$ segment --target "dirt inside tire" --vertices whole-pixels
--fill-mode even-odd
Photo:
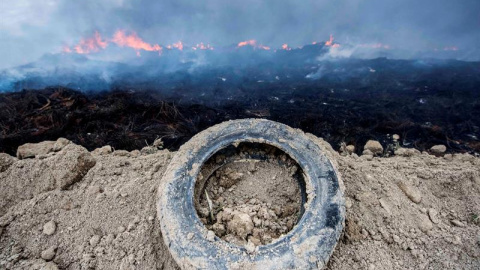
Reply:
[[[241,246],[257,246],[272,243],[278,238],[288,233],[295,225],[303,213],[303,204],[305,200],[305,184],[302,171],[298,163],[280,149],[266,144],[244,142],[237,145],[231,145],[217,152],[203,165],[196,182],[195,189],[195,207],[198,215],[205,226],[223,240]]]

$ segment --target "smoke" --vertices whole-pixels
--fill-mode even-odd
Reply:
[[[0,12],[0,70],[34,61],[46,53],[60,52],[64,46],[71,46],[80,42],[81,38],[91,36],[97,31],[104,36],[112,37],[117,30],[135,31],[148,44],[172,44],[180,40],[185,44],[209,43],[218,46],[236,44],[240,41],[255,39],[261,44],[275,48],[279,48],[286,43],[293,48],[316,41],[325,41],[331,33],[340,44],[388,44],[396,58],[410,58],[424,53],[453,47],[458,48],[457,58],[468,60],[479,60],[480,28],[480,0],[453,1],[449,0],[405,0],[401,1],[385,0],[364,1],[360,0],[307,0],[263,1],[253,0],[233,1],[211,0],[200,1],[186,0],[89,0],[79,1],[57,0],[36,1],[26,0],[4,0]]]

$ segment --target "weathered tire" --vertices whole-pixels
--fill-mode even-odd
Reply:
[[[164,240],[174,258],[182,269],[320,269],[324,267],[335,247],[343,228],[345,211],[341,180],[320,146],[305,133],[276,122],[257,119],[245,119],[225,122],[210,128],[198,134],[180,148],[169,165],[159,186],[157,208]],[[194,190],[196,177],[201,167],[214,153],[230,144],[239,142],[258,142],[272,145],[284,151],[299,164],[303,171],[306,184],[307,201],[303,215],[296,226],[286,235],[267,245],[260,246],[254,254],[248,254],[245,248],[226,242],[215,236],[215,241],[209,241],[206,236],[208,231],[199,218],[194,207]]]

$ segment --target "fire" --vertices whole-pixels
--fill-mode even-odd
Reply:
[[[238,43],[237,47],[241,47],[249,45],[252,46],[256,46],[256,40],[246,40],[248,41],[243,41]]]
[[[325,46],[332,46],[333,45],[333,41],[334,41],[333,35],[330,35],[330,39],[329,40],[325,42]]]
[[[129,47],[134,49],[138,51],[140,50],[151,51],[157,51],[160,53],[162,52],[162,48],[159,44],[152,45],[143,41],[140,37],[139,38],[135,32],[133,32],[129,35],[128,35],[122,30],[118,30],[114,35],[112,41],[116,44],[121,47]]]
[[[246,40],[248,41],[243,41],[238,43],[237,48],[238,48],[249,45],[255,48],[266,50],[270,50],[271,48],[269,46],[265,46],[261,44],[259,45],[257,45],[257,41],[255,40]]]
[[[206,45],[202,42],[198,44],[197,44],[191,48],[194,50],[200,49],[201,50],[211,50],[215,49],[209,44],[206,44]]]
[[[177,41],[179,42],[172,44],[174,48],[176,48],[181,51],[183,50],[183,43],[181,41]]]
[[[330,36],[329,40],[325,42],[325,46],[329,47],[336,48],[340,47],[340,44],[334,43],[334,39],[333,35],[330,35]]]
[[[85,39],[81,39],[81,41],[76,45],[73,48],[74,51],[79,54],[87,54],[93,52],[97,52],[101,49],[105,49],[107,47],[108,43],[107,41],[102,40],[102,38],[100,34],[96,31],[93,37],[92,37]],[[62,50],[63,52],[67,53],[71,53],[72,49],[68,46],[64,46]]]
[[[283,44],[282,47],[283,50],[291,50],[291,48],[287,45],[289,44]]]

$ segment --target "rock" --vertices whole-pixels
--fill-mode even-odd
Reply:
[[[112,147],[108,145],[107,145],[105,146],[104,146],[100,148],[98,148],[92,151],[92,154],[97,155],[106,155],[112,153]]]
[[[251,253],[250,254],[255,252],[255,244],[251,241],[249,240],[247,244],[245,246],[246,251],[247,249],[247,253]]]
[[[401,241],[400,237],[398,235],[394,234],[392,236],[394,242],[396,243],[400,243]]]
[[[55,143],[55,141],[42,141],[44,142],[36,143],[27,143],[18,147],[16,155],[17,155],[17,158],[22,159],[29,158],[33,158],[38,155],[45,155],[51,152],[53,152],[53,148]]]
[[[232,220],[227,224],[227,230],[234,233],[239,236],[243,238],[247,238],[247,235],[251,234],[254,227],[254,226],[253,222],[251,218],[248,214],[237,212],[238,213],[234,213]]]
[[[41,258],[47,261],[49,261],[53,259],[55,257],[56,253],[56,247],[53,246],[41,252]]]
[[[394,154],[398,156],[409,157],[421,154],[419,150],[411,148],[397,148],[399,149],[395,150]]]
[[[345,207],[348,209],[352,207],[353,206],[353,202],[352,201],[348,196],[345,200]]]
[[[215,239],[215,233],[213,231],[209,230],[207,233],[207,236],[206,237],[208,241],[213,242]]]
[[[249,241],[251,242],[256,246],[262,245],[261,240],[255,237],[251,236],[250,238],[249,236]]]
[[[158,152],[158,148],[157,147],[149,146],[145,146],[147,147],[143,147],[140,152],[145,155],[157,153],[155,152]]]
[[[373,152],[368,149],[365,149],[362,153],[362,155],[373,155]]]
[[[391,215],[392,213],[390,204],[388,203],[386,198],[383,198],[379,199],[379,202],[382,207],[383,208],[384,208],[388,215]]]
[[[355,146],[353,145],[347,145],[346,147],[346,151],[350,154],[354,153],[355,149]]]
[[[70,141],[64,138],[60,138],[54,143],[53,147],[53,151],[57,152],[63,149],[64,147],[70,143]]]
[[[69,144],[55,156],[55,160],[52,174],[55,180],[55,188],[64,189],[81,180],[84,176],[96,163],[95,158],[84,148],[80,146],[73,144]]]
[[[451,223],[456,226],[459,227],[465,227],[465,224],[458,220],[454,219],[455,220],[451,220]]]
[[[133,157],[137,157],[141,155],[141,152],[138,150],[134,150],[130,152],[130,156]]]
[[[0,153],[0,173],[6,171],[16,160],[17,159],[5,153]]]
[[[453,155],[451,154],[445,154],[444,157],[444,159],[448,161],[452,161],[453,159]]]
[[[446,151],[446,146],[444,145],[436,145],[430,148],[430,152],[435,155],[439,155],[445,153]]]
[[[440,221],[438,217],[438,213],[434,208],[430,208],[429,210],[428,208],[428,215],[430,219],[434,224],[438,224]]]
[[[398,182],[397,184],[398,186],[411,201],[415,203],[419,203],[421,200],[421,194],[419,190],[411,185],[404,182]]]
[[[216,235],[220,236],[220,237],[225,235],[226,231],[226,230],[224,225],[219,223],[215,223],[212,227],[212,228]]]
[[[124,226],[120,226],[117,228],[117,232],[120,233],[121,233],[125,232],[126,228]]]
[[[53,235],[55,233],[56,229],[56,225],[54,221],[52,220],[43,225],[43,233],[47,235]]]
[[[93,247],[97,246],[100,241],[100,236],[98,235],[94,235],[90,238],[89,242],[92,247]]]
[[[194,234],[192,233],[188,233],[187,235],[187,239],[190,240],[192,240],[194,236]]]
[[[129,152],[125,150],[117,150],[113,152],[113,155],[116,156],[130,156],[130,152]]]
[[[44,264],[40,270],[57,270],[59,269],[57,265],[55,263],[51,262],[48,262]]]
[[[426,233],[433,228],[433,224],[427,216],[423,215],[421,215],[418,219],[418,226],[421,231],[425,233]]]
[[[373,140],[370,140],[365,144],[364,149],[370,150],[373,154],[378,154],[376,155],[383,153],[383,148],[381,144],[377,141]]]
[[[392,137],[393,141],[398,141],[400,138],[401,137],[397,134],[393,134]]]
[[[373,159],[373,155],[362,155],[362,157],[363,157],[368,161],[374,160]]]

